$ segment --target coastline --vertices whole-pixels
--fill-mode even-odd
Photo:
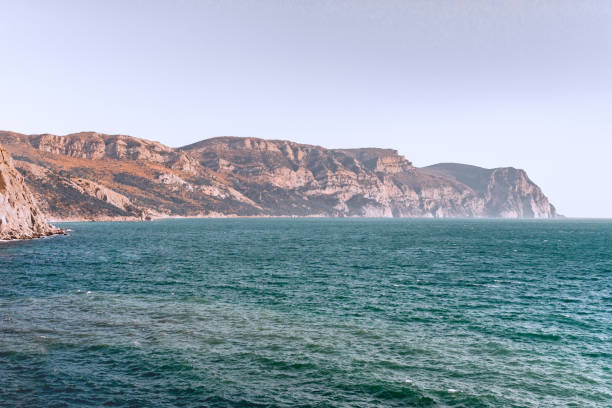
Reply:
[[[160,220],[175,219],[224,219],[229,218],[233,219],[238,218],[260,218],[264,219],[271,218],[344,218],[342,217],[332,217],[324,215],[313,215],[303,216],[281,215],[276,216],[266,215],[254,215],[250,216],[230,214],[229,215],[219,214],[211,214],[209,215],[197,215],[183,216],[179,215],[159,216],[152,216],[148,219],[144,219],[140,217],[96,217],[98,218],[84,217],[58,218],[51,218],[50,222],[56,223],[79,222],[148,222]],[[367,218],[365,217],[343,217],[346,218]]]
[[[36,240],[55,237],[58,236],[67,236],[70,229],[59,228],[55,227],[54,230],[43,234],[36,234],[32,236],[28,236],[6,239],[0,239],[0,243],[5,243],[19,241],[23,241]]]
[[[148,222],[173,219],[311,219],[318,218],[341,219],[428,219],[432,220],[436,219],[455,220],[520,220],[529,221],[546,220],[550,221],[555,220],[568,220],[593,219],[591,218],[569,217],[559,215],[554,218],[526,218],[504,217],[444,217],[424,216],[402,217],[369,217],[356,215],[346,216],[333,216],[324,214],[302,215],[247,215],[225,214],[209,214],[205,215],[193,215],[185,216],[179,215],[157,216],[150,216],[148,220],[140,217],[98,217],[94,218],[88,217],[50,218],[50,222],[55,223],[90,222]]]

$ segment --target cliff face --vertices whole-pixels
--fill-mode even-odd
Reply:
[[[14,168],[12,159],[8,152],[0,146],[0,240],[21,239],[25,239],[36,238],[56,234],[62,231],[46,223],[45,219],[37,205],[21,174]]]
[[[467,185],[484,200],[483,215],[491,217],[512,218],[553,218],[557,216],[555,207],[551,204],[538,186],[530,180],[525,171],[513,168],[484,169],[479,167],[452,163],[444,163],[427,167],[426,170],[436,174],[443,175]]]
[[[290,142],[244,138],[223,137],[205,140],[181,149],[205,167],[213,170],[226,179],[231,179],[234,186],[259,206],[264,214],[277,215],[363,216],[376,217],[411,217],[476,216],[478,212],[469,198],[473,194],[465,185],[434,175],[422,173],[394,150],[378,149],[345,149],[333,150]]]
[[[483,169],[471,166],[448,164],[417,168],[395,150],[371,148],[357,149],[330,149],[286,141],[231,137],[212,138],[176,150],[157,143],[122,135],[106,135],[90,132],[64,136],[34,135],[0,132],[0,140],[15,156],[17,165],[46,211],[54,218],[91,219],[137,219],[168,215],[254,215],[425,217],[523,217],[553,218],[556,212],[539,188],[529,180],[524,171],[513,169]]]

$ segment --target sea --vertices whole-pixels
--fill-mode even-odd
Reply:
[[[147,222],[64,223],[71,235],[0,244],[0,407],[580,407],[612,407],[612,220],[563,220],[275,219],[178,219]]]

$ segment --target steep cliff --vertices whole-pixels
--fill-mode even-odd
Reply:
[[[509,168],[486,169],[474,166],[452,163],[442,163],[425,168],[433,173],[447,176],[468,186],[484,200],[483,216],[510,218],[553,218],[557,216],[555,207],[551,204],[538,186],[531,181],[524,170]]]
[[[553,218],[556,212],[541,191],[521,169],[482,169],[471,166],[447,164],[418,168],[394,150],[373,148],[353,149],[332,149],[280,140],[231,137],[212,138],[180,148],[171,148],[158,143],[122,135],[109,135],[87,132],[64,136],[44,135],[26,135],[0,131],[0,140],[15,156],[17,165],[47,212],[56,219],[135,219],[171,215],[191,216],[204,215],[287,216],[461,217],[524,217]]]
[[[36,238],[61,233],[61,230],[48,224],[36,203],[22,176],[14,167],[12,159],[8,152],[4,148],[0,146],[0,240],[21,239],[27,239]]]

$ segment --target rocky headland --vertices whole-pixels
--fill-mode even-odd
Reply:
[[[332,149],[280,140],[233,137],[217,137],[179,148],[172,148],[159,143],[123,135],[111,135],[89,132],[59,136],[47,134],[29,135],[0,131],[0,141],[12,154],[17,168],[40,204],[42,211],[55,220],[135,220],[177,216],[293,216],[368,217],[465,217],[554,218],[558,214],[540,188],[529,179],[525,171],[513,168],[486,169],[462,164],[440,164],[419,169],[395,150],[374,148],[352,149]]]
[[[0,240],[27,239],[38,238],[63,233],[64,231],[49,224],[39,208],[22,175],[15,169],[11,155],[0,145]]]

